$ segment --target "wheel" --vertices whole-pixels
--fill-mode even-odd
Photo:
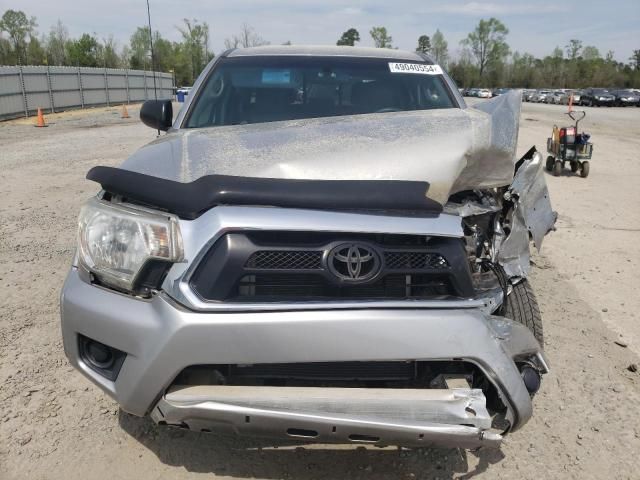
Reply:
[[[505,311],[505,317],[517,322],[525,326],[530,330],[542,347],[543,344],[543,330],[542,319],[536,297],[529,282],[525,279],[512,287],[512,290],[507,299]]]
[[[560,175],[562,171],[563,165],[561,161],[557,161],[554,163],[553,170],[553,174],[554,176],[558,176]]]
[[[589,163],[588,161],[584,161],[581,165],[581,170],[580,174],[582,178],[586,178],[589,174]]]
[[[576,161],[570,163],[571,171],[574,173],[578,171],[579,167],[579,163]]]
[[[546,160],[546,167],[547,171],[552,171],[554,165],[555,159],[553,156],[548,156]]]

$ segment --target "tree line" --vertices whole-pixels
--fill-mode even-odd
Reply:
[[[640,49],[636,49],[626,63],[616,61],[611,50],[602,55],[596,46],[582,44],[581,40],[571,39],[564,48],[556,47],[550,55],[538,58],[530,54],[511,50],[507,42],[508,29],[498,18],[481,19],[477,26],[461,41],[455,56],[449,53],[449,45],[441,31],[437,29],[431,36],[424,34],[417,38],[416,51],[430,55],[435,62],[445,67],[460,87],[582,88],[592,86],[640,88]],[[100,38],[96,34],[84,33],[78,38],[71,38],[65,25],[59,20],[46,34],[38,34],[36,18],[15,10],[6,10],[0,19],[0,65],[58,65],[113,68],[154,69],[175,74],[177,84],[190,85],[214,54],[209,45],[209,25],[196,19],[184,19],[176,28],[181,36],[181,42],[170,41],[155,30],[152,36],[148,27],[138,27],[125,45],[119,46],[112,36]],[[239,33],[224,40],[225,48],[248,47],[269,44],[251,26],[243,24]],[[377,48],[394,48],[393,39],[385,26],[375,26],[368,33]],[[362,40],[356,28],[348,28],[337,41],[337,45],[353,46]],[[151,43],[153,43],[153,60],[151,54]]]
[[[171,41],[163,37],[159,31],[154,31],[151,37],[149,27],[144,26],[138,27],[131,36],[127,44],[119,46],[113,37],[99,38],[97,34],[85,33],[78,38],[71,38],[65,25],[59,20],[46,35],[37,33],[37,20],[21,11],[6,10],[0,19],[0,65],[50,65],[115,68],[127,68],[173,72],[178,85],[190,85],[214,55],[209,45],[209,27],[207,23],[185,18],[176,28],[181,35],[181,41]],[[228,48],[254,46],[267,43],[249,26],[245,24],[241,28],[240,33],[224,41]],[[153,58],[151,54],[153,44]]]
[[[477,25],[460,44],[460,48],[455,58],[450,56],[448,43],[439,29],[431,37],[425,34],[418,37],[416,51],[430,55],[435,62],[446,68],[459,87],[564,88],[584,88],[593,86],[629,88],[640,88],[640,49],[636,49],[626,63],[614,60],[614,51],[607,51],[603,57],[596,46],[586,45],[579,39],[571,39],[564,48],[556,47],[551,54],[539,59],[531,54],[512,51],[507,42],[508,29],[498,18],[481,19]],[[383,48],[394,48],[392,38],[385,27],[373,27],[369,33],[376,47]],[[353,46],[361,40],[357,28],[348,28],[336,44]]]

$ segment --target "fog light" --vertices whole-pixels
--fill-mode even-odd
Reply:
[[[113,365],[114,357],[109,347],[101,343],[89,340],[86,348],[87,356],[87,360],[95,366],[99,368],[108,368]]]
[[[521,375],[526,388],[531,395],[535,394],[539,389],[541,385],[541,381],[540,374],[533,368],[527,365],[521,367]]]
[[[79,334],[79,344],[80,356],[87,366],[92,370],[112,381],[116,379],[126,356],[124,352]]]

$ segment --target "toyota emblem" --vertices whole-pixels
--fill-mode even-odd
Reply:
[[[330,272],[340,280],[344,282],[359,283],[365,282],[373,278],[379,273],[381,266],[380,256],[373,247],[359,243],[345,243],[337,246],[330,250],[327,260],[327,265]]]

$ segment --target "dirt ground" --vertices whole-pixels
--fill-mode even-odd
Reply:
[[[547,352],[552,368],[534,402],[534,418],[521,430],[508,437],[500,451],[467,452],[449,449],[400,450],[395,448],[317,445],[294,446],[158,428],[150,421],[121,413],[115,403],[68,365],[63,352],[59,326],[58,295],[75,247],[75,225],[80,203],[98,190],[83,177],[93,165],[116,165],[136,149],[154,138],[155,133],[136,120],[138,110],[133,106],[130,120],[121,120],[118,109],[103,109],[48,116],[49,128],[35,129],[31,120],[0,123],[0,411],[0,479],[241,478],[312,480],[317,479],[538,478],[640,478],[640,373],[628,370],[632,364],[640,364],[640,257],[637,246],[640,239],[640,169],[637,163],[640,149],[640,108],[589,108],[584,126],[596,143],[590,177],[586,180],[567,172],[560,177],[547,176],[554,208],[559,212],[558,229],[546,238],[541,255],[535,256],[532,280],[543,312]],[[554,123],[565,124],[565,107],[524,104],[519,149],[523,153],[532,143],[542,147]]]

